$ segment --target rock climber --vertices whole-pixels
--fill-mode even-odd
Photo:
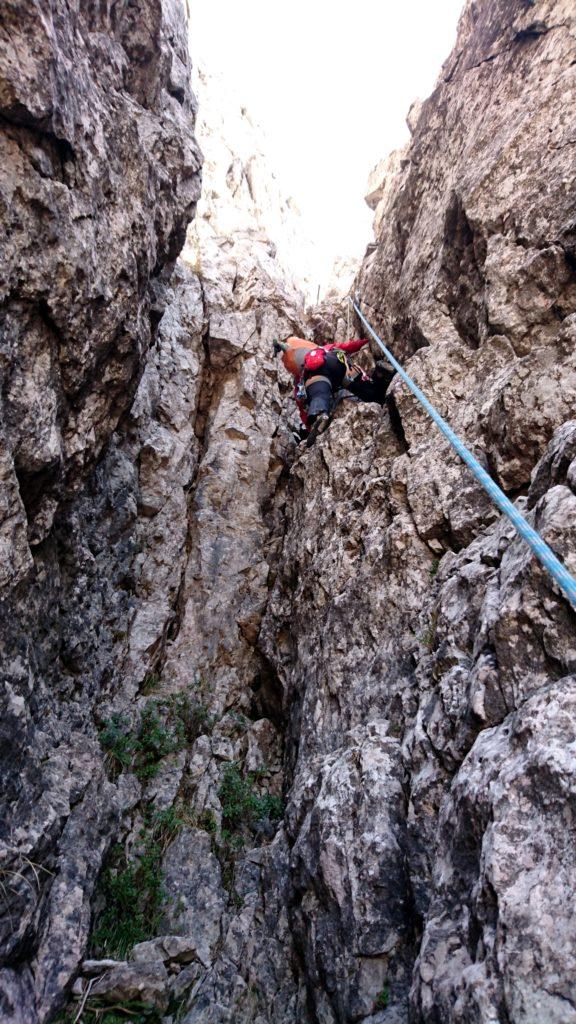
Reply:
[[[347,383],[347,389],[363,402],[372,402],[384,405],[388,388],[395,374],[393,370],[389,368],[384,360],[378,360],[375,364],[371,377],[360,372]]]
[[[286,368],[293,376],[295,383],[295,398],[303,424],[309,432],[306,444],[311,447],[318,435],[324,431],[328,425],[334,396],[351,374],[351,370],[346,357],[358,351],[368,342],[364,339],[353,339],[344,342],[315,345],[307,340],[295,337],[288,337],[283,341],[274,343],[274,353],[282,352],[282,360]]]

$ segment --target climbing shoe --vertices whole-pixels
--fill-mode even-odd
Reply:
[[[300,429],[292,429],[292,436],[296,444],[298,445],[305,441],[309,437],[309,432],[304,427],[300,427]]]
[[[317,437],[325,431],[329,425],[330,421],[330,416],[326,413],[319,413],[316,417],[310,429],[309,435],[306,441],[306,445],[308,448],[312,447],[315,442]]]

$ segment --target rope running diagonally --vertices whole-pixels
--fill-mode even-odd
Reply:
[[[415,396],[489,495],[494,502],[509,519],[520,536],[524,539],[538,559],[551,575],[576,610],[576,580],[535,530],[506,496],[426,397],[394,357],[373,329],[359,308],[358,302],[349,297],[349,301],[372,337]]]

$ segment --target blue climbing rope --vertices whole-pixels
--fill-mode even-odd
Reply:
[[[349,300],[365,327],[384,353],[387,359],[400,375],[415,396],[489,495],[494,502],[510,520],[518,533],[530,547],[535,555],[554,579],[576,610],[576,580],[554,554],[550,548],[506,496],[460,439],[412,380],[375,332],[361,311],[356,301],[349,296]]]

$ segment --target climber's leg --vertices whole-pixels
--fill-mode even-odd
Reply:
[[[308,428],[302,423],[296,428],[292,428],[292,435],[297,445],[305,441],[308,437],[310,432]]]
[[[307,447],[311,447],[315,443],[316,437],[326,429],[330,422],[330,418],[333,396],[332,386],[329,380],[325,378],[310,381],[306,386],[308,402],[308,424],[310,428],[310,433],[306,443]]]
[[[357,403],[360,399],[350,390],[346,388],[340,388],[336,394],[333,403],[333,410],[344,400],[352,401]]]
[[[311,448],[314,444],[318,435],[324,432],[330,424],[331,419],[329,414],[325,412],[320,412],[315,418],[305,443],[307,448]]]
[[[307,383],[306,388],[308,403],[308,425],[312,426],[316,418],[322,414],[329,416],[332,404],[332,387],[330,381],[325,378],[320,378]]]

